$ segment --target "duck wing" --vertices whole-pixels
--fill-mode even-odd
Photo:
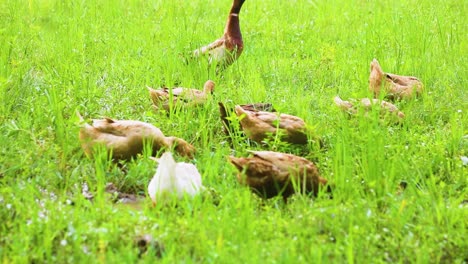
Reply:
[[[307,136],[305,133],[306,127],[303,120],[295,116],[284,114],[274,113],[262,111],[248,111],[237,105],[235,110],[237,115],[240,116],[246,115],[240,121],[242,127],[248,137],[255,141],[260,142],[266,137],[268,133],[276,133],[280,129],[285,130],[286,134],[287,134],[284,140],[291,143],[300,144],[307,143]]]
[[[223,54],[219,51],[224,49],[225,47],[226,40],[224,36],[207,45],[193,51],[193,56],[195,57],[199,57],[205,55],[215,56],[215,59],[218,59],[223,56],[219,56]]]
[[[260,196],[266,198],[270,198],[276,196],[284,191],[287,186],[289,175],[281,170],[274,164],[266,160],[255,157],[244,158],[242,157],[238,158],[230,156],[229,159],[232,164],[238,169],[237,179],[239,183],[249,186],[251,190]],[[242,173],[245,171],[245,178]]]
[[[249,112],[250,117],[268,125],[274,128],[278,128],[290,130],[296,130],[301,129],[305,127],[305,122],[300,118],[292,115],[286,114],[281,114],[263,111],[255,111],[257,110],[251,111],[247,110],[244,112]]]
[[[170,97],[169,90],[168,88],[163,88],[155,89],[148,87],[147,88],[149,92],[150,96],[150,97],[153,103],[153,104],[158,105],[162,103],[164,103],[168,101]]]
[[[416,82],[420,82],[421,81],[417,78],[412,76],[404,76],[388,73],[386,73],[386,79],[394,83],[402,86],[406,86],[411,85]]]
[[[248,151],[251,153],[257,158],[268,162],[275,165],[275,166],[282,171],[287,171],[287,172],[291,171],[291,168],[295,168],[295,170],[299,171],[305,168],[314,167],[316,166],[310,161],[304,158],[290,154],[270,151]]]
[[[247,110],[243,109],[245,113],[247,113],[250,118],[255,119],[261,122],[268,124],[268,125],[276,127],[280,118],[280,115],[276,113],[274,113],[263,111],[251,110]]]
[[[236,104],[235,109],[236,115],[240,118],[239,122],[240,122],[242,129],[248,137],[255,141],[260,142],[267,136],[267,133],[274,133],[278,130],[276,128],[277,122],[273,126],[273,122],[278,120],[277,114],[267,112],[257,111],[246,111]]]
[[[205,95],[204,91],[198,90],[196,89],[186,88],[181,91],[181,92],[177,94],[177,100],[186,103],[191,103],[195,101],[199,102],[197,101],[204,100],[206,97],[206,93]]]
[[[300,118],[299,117],[287,114],[280,114],[280,120],[279,127],[283,129],[294,131],[297,131],[305,129],[305,122]]]
[[[254,156],[273,164],[280,170],[282,175],[287,175],[287,177],[283,177],[275,180],[280,181],[290,181],[294,179],[298,185],[299,191],[312,192],[317,196],[319,185],[327,185],[327,180],[319,176],[318,170],[314,163],[304,158],[290,154],[268,151],[250,151]],[[288,189],[291,193],[297,191],[293,189]]]

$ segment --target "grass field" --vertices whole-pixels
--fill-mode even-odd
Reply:
[[[374,1],[352,0],[308,1],[246,0],[240,16],[245,48],[240,59],[219,76],[198,63],[184,64],[182,55],[221,36],[231,1],[101,1],[8,0],[0,2],[0,258],[3,263],[84,262],[130,263],[139,261],[153,263],[158,257],[154,249],[140,256],[134,241],[138,235],[150,234],[165,247],[160,261],[168,263],[371,263],[392,262],[415,263],[466,263],[468,259],[467,225],[468,217],[467,165],[463,165],[461,156],[468,156],[468,87],[467,2],[462,0],[431,1],[427,0]],[[137,207],[113,203],[103,188],[111,181],[123,192],[145,195],[146,187],[155,171],[155,164],[146,155],[125,164],[123,170],[102,155],[93,160],[85,157],[78,141],[79,122],[75,110],[88,118],[110,117],[146,121],[160,128],[166,134],[184,138],[198,148],[194,162],[202,174],[204,185],[214,190],[214,194],[179,203],[177,207],[153,208],[148,197]],[[322,194],[317,199],[296,195],[285,205],[281,199],[261,200],[236,181],[234,167],[227,163],[227,155],[246,156],[251,149],[268,149],[299,154],[315,162],[323,176],[334,185],[333,200]],[[316,136],[322,137],[324,149],[312,142],[306,147],[288,146],[277,141],[267,146],[250,145],[238,137],[233,150],[223,132],[216,102],[228,100],[237,103],[271,102],[277,110],[303,118]],[[333,96],[340,95],[343,99],[368,97],[369,62],[376,57],[385,71],[418,77],[426,84],[422,98],[396,104],[407,115],[402,125],[386,125],[375,115],[350,119],[333,105]],[[168,116],[152,110],[146,86],[179,86],[200,88],[208,78],[217,83],[214,98],[198,111],[186,110]],[[82,194],[83,183],[95,197],[91,203]],[[398,184],[407,181],[407,189],[399,193]]]

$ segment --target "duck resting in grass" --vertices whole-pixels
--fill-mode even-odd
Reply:
[[[365,112],[367,112],[371,110],[373,106],[380,104],[380,112],[383,117],[388,114],[396,116],[398,120],[402,120],[405,116],[403,112],[399,111],[397,107],[391,103],[379,99],[375,99],[363,98],[360,102],[356,102],[356,100],[346,101],[342,100],[338,95],[334,99],[335,104],[341,109],[346,112],[353,115],[358,113],[358,107],[362,107]]]
[[[423,85],[421,81],[417,78],[412,76],[403,76],[389,73],[385,73],[382,69],[379,63],[375,58],[370,64],[369,89],[374,95],[374,97],[378,97],[380,93],[382,88],[383,88],[386,94],[386,98],[391,100],[400,99],[409,99],[421,95],[423,89]]]
[[[199,106],[204,104],[207,100],[209,95],[213,93],[215,87],[215,83],[211,80],[207,80],[204,85],[203,90],[199,90],[190,88],[177,87],[173,88],[164,88],[154,89],[147,86],[150,96],[153,103],[153,107],[157,110],[161,108],[167,111],[169,111],[171,107],[176,108],[187,108]]]
[[[173,157],[171,152],[165,152],[160,158],[156,160],[159,164],[155,173],[148,186],[148,193],[153,203],[153,205],[162,200],[169,198],[173,195],[179,200],[184,198],[184,196],[192,197],[200,193],[205,188],[202,184],[201,176],[196,167],[196,166],[190,163],[176,162]]]
[[[226,68],[239,58],[242,53],[244,47],[239,20],[239,14],[242,6],[245,0],[234,0],[229,13],[223,36],[208,45],[195,50],[192,55],[193,57],[197,58],[205,56],[208,56],[209,64],[216,63],[217,72]]]
[[[327,185],[327,180],[321,177],[316,166],[310,161],[304,158],[289,154],[270,151],[249,151],[254,156],[246,158],[243,157],[237,158],[230,155],[229,160],[238,169],[237,179],[239,183],[249,186],[252,191],[261,197],[266,199],[281,195],[285,201],[294,193],[310,193],[317,197],[319,191],[319,187]],[[331,191],[329,187],[326,191]]]
[[[81,115],[77,113],[83,124],[79,132],[79,139],[84,152],[91,157],[93,153],[93,148],[99,144],[108,150],[114,160],[128,160],[135,157],[143,151],[145,143],[152,146],[152,154],[154,155],[161,149],[173,149],[179,154],[186,157],[192,158],[196,149],[184,140],[176,137],[167,137],[162,133],[160,129],[150,124],[144,122],[131,120],[115,120],[110,118],[98,119],[93,120],[92,125],[85,123]]]
[[[276,113],[276,112],[259,111],[254,109],[250,109],[244,108],[239,105],[235,105],[235,114],[239,117],[241,126],[246,136],[256,142],[260,143],[265,139],[271,136],[275,136],[278,132],[281,133],[281,140],[287,142],[295,144],[307,144],[306,125],[304,121],[300,118],[292,115]]]

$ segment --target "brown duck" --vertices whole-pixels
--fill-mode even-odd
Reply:
[[[218,102],[221,120],[222,120],[225,134],[228,135],[233,132],[232,129],[232,125],[230,120],[228,119],[230,115],[234,112],[234,108],[225,106],[222,102]],[[276,111],[271,103],[252,103],[254,104],[250,104],[238,105],[242,108],[247,111],[259,111],[276,112]],[[239,126],[240,128],[240,124],[239,122]]]
[[[397,99],[408,99],[421,94],[423,90],[423,84],[418,78],[410,76],[402,76],[394,74],[388,73],[383,72],[379,62],[374,58],[370,65],[369,90],[373,92],[375,97],[379,96],[382,86],[387,94],[385,97],[392,100]]]
[[[397,116],[400,120],[405,117],[404,113],[400,111],[396,106],[390,103],[383,100],[375,99],[363,98],[359,103],[347,101],[342,100],[338,95],[334,99],[335,104],[341,109],[351,114],[357,114],[358,110],[356,105],[361,106],[367,112],[372,109],[372,106],[380,104],[381,115],[391,114]]]
[[[240,183],[249,186],[251,190],[260,196],[266,199],[281,195],[286,202],[288,197],[295,193],[311,193],[316,197],[319,190],[319,186],[323,186],[327,184],[327,180],[319,176],[318,168],[310,161],[304,158],[290,154],[268,151],[250,151],[254,156],[246,158],[242,157],[238,158],[230,156],[229,160],[238,170],[237,179]]]
[[[92,156],[93,152],[93,148],[97,145],[101,145],[110,151],[114,160],[128,160],[143,152],[144,142],[152,144],[153,151],[153,155],[162,148],[172,148],[181,155],[192,158],[195,151],[195,148],[184,140],[176,137],[167,137],[162,133],[160,129],[150,124],[139,121],[127,120],[115,120],[108,118],[102,119],[94,119],[92,125],[84,123],[79,132],[79,140],[84,151],[88,156]],[[79,117],[83,122],[83,119],[78,112]]]
[[[246,135],[248,137],[254,141],[260,143],[269,136],[274,136],[279,131],[282,135],[282,139],[283,141],[295,144],[307,144],[306,125],[304,121],[300,118],[292,115],[275,113],[275,112],[260,111],[253,109],[246,109],[236,104],[235,109],[236,115],[240,118],[240,122],[242,129]]]
[[[217,70],[223,70],[233,63],[242,53],[244,47],[240,28],[239,15],[241,8],[245,0],[234,0],[226,23],[223,36],[210,44],[193,51],[193,57],[209,56],[208,57],[210,65],[216,61]]]
[[[152,102],[155,109],[163,108],[164,110],[169,111],[171,107],[175,108],[180,107],[194,107],[199,106],[203,104],[207,101],[209,95],[213,93],[215,85],[213,81],[209,80],[205,82],[204,87],[202,91],[197,89],[177,87],[171,89],[169,88],[164,88],[154,89],[147,86]]]

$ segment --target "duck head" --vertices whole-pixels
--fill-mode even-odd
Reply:
[[[371,63],[370,66],[369,88],[375,95],[379,94],[381,87],[383,78],[385,75],[378,61],[374,58]]]
[[[234,0],[230,11],[230,14],[239,14],[242,6],[244,4],[245,0]]]
[[[215,84],[212,80],[209,80],[205,82],[203,91],[204,91],[205,94],[212,94],[214,92]]]

